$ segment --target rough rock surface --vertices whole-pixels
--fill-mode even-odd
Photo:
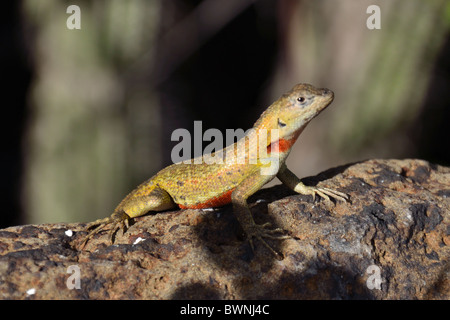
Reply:
[[[114,245],[109,245],[107,233],[99,234],[80,252],[75,245],[85,234],[83,224],[50,224],[17,226],[0,230],[0,299],[450,299],[450,168],[434,165],[422,160],[371,160],[328,170],[316,177],[304,179],[305,183],[335,188],[350,195],[351,203],[331,203],[319,198],[294,194],[282,185],[260,191],[249,200],[256,222],[261,223],[269,221],[275,226],[283,228],[292,239],[270,242],[286,257],[281,261],[276,260],[262,244],[257,241],[255,253],[251,251],[229,206],[214,211],[190,210],[165,212],[137,218],[124,236],[120,231]],[[79,289],[74,288],[79,270]]]

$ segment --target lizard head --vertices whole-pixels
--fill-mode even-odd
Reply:
[[[323,88],[316,88],[309,84],[297,84],[289,91],[284,94],[267,109],[261,116],[255,124],[255,127],[269,129],[278,129],[279,138],[296,138],[301,133],[308,123],[331,103],[334,98],[334,94],[331,90]]]

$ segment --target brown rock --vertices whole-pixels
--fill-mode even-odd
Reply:
[[[275,226],[283,228],[292,238],[287,240],[270,242],[286,257],[281,261],[276,260],[261,243],[256,242],[255,255],[244,238],[229,206],[212,211],[192,210],[165,212],[138,218],[125,234],[118,233],[115,245],[108,245],[106,233],[101,234],[88,243],[84,251],[78,251],[75,246],[85,233],[83,224],[54,224],[18,226],[0,230],[0,299],[261,299],[450,299],[449,271],[450,195],[450,169],[419,160],[371,160],[328,170],[315,177],[303,179],[307,183],[335,188],[350,195],[351,203],[330,203],[318,198],[314,203],[311,196],[296,195],[282,186],[262,190],[250,199],[255,220],[259,223],[270,221]],[[79,270],[80,288],[68,289],[75,284],[73,270]],[[74,232],[73,237],[66,234],[67,230]],[[377,278],[382,281],[377,290]]]

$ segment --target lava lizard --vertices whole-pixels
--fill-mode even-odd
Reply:
[[[256,224],[246,200],[275,177],[295,192],[315,197],[316,194],[328,200],[332,197],[343,202],[349,199],[344,193],[326,188],[306,186],[287,168],[285,161],[293,145],[308,123],[329,105],[334,100],[334,93],[328,89],[320,89],[308,84],[297,84],[267,108],[253,126],[241,140],[219,151],[193,159],[190,163],[182,162],[173,164],[163,169],[128,194],[119,204],[110,217],[99,219],[87,225],[87,230],[91,230],[81,244],[82,248],[95,234],[111,223],[110,238],[113,243],[113,235],[121,228],[123,233],[129,225],[129,219],[141,216],[151,211],[157,212],[175,208],[191,208],[195,209],[217,207],[232,203],[234,212],[253,250],[253,239],[258,239],[274,254],[279,258],[282,256],[268,245],[264,238],[277,239],[284,239],[289,237],[280,234],[283,230],[279,228],[271,229],[270,223]]]

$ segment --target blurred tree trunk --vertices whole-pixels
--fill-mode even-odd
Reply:
[[[32,114],[26,147],[26,187],[24,195],[28,222],[33,223],[68,221],[88,221],[109,215],[117,204],[131,188],[141,182],[142,177],[150,176],[159,166],[158,138],[159,130],[159,110],[149,82],[150,67],[129,72],[138,57],[146,56],[151,63],[152,49],[159,13],[159,2],[142,0],[124,1],[76,1],[81,10],[81,30],[70,30],[66,27],[67,7],[73,3],[66,1],[38,1],[30,0],[25,2],[24,14],[30,25],[29,32],[33,37],[36,60],[37,77],[31,94]]]

